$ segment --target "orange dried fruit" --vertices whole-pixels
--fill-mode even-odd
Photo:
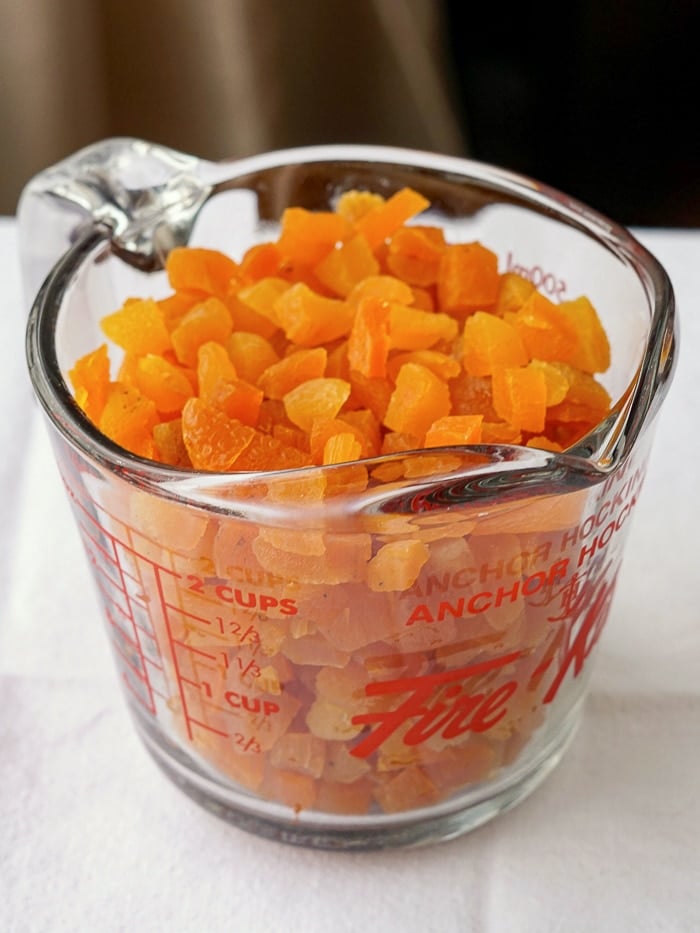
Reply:
[[[534,291],[516,313],[507,317],[517,330],[521,337],[529,358],[547,361],[569,361],[577,346],[577,338],[576,333],[567,316],[562,313],[560,308],[538,291]]]
[[[334,419],[350,395],[351,387],[347,381],[329,377],[320,377],[307,380],[286,393],[283,398],[286,413],[290,420],[304,431],[310,431],[316,419]]]
[[[363,299],[370,297],[381,299],[387,302],[395,302],[408,305],[413,303],[414,294],[413,290],[408,284],[393,276],[382,274],[368,277],[356,285],[347,297],[348,302],[352,307],[357,308]]]
[[[311,349],[300,349],[266,368],[258,380],[258,385],[264,392],[267,397],[274,400],[281,400],[287,393],[300,384],[311,379],[322,377],[325,373],[328,355],[325,348],[320,347]]]
[[[252,441],[255,434],[254,429],[230,418],[221,410],[197,398],[191,398],[185,404],[182,414],[182,433],[185,446],[194,468],[203,471],[225,472],[232,469],[236,461]]]
[[[449,380],[455,378],[462,372],[462,368],[458,360],[448,354],[432,349],[420,349],[404,352],[396,352],[391,354],[388,360],[386,369],[388,378],[395,380],[401,367],[408,362],[416,363],[425,367],[444,380]]]
[[[497,368],[522,366],[527,363],[529,358],[519,334],[515,327],[506,321],[492,314],[481,311],[477,311],[465,320],[462,345],[462,359],[465,370],[473,376],[491,376]]]
[[[77,403],[91,421],[97,422],[102,412],[109,392],[110,374],[110,363],[106,343],[78,359],[68,374],[72,385]]]
[[[425,287],[433,284],[437,281],[441,257],[446,245],[443,231],[439,227],[415,225],[398,229],[390,240],[386,260],[387,267],[392,274],[413,286]]]
[[[354,224],[356,230],[364,236],[372,249],[376,250],[381,244],[395,233],[404,223],[430,206],[429,202],[424,196],[410,188],[404,188],[394,194],[381,204],[363,214]]]
[[[406,539],[387,543],[382,546],[369,563],[367,569],[367,582],[370,589],[377,592],[403,591],[409,589],[416,581],[422,568],[428,561],[430,554],[428,547],[419,539]]]
[[[314,267],[333,249],[336,244],[348,238],[352,228],[346,219],[335,212],[323,211],[311,211],[298,207],[286,208],[282,215],[280,235],[277,242],[277,249],[284,259]]]
[[[465,244],[456,244],[448,246],[441,257],[437,286],[440,309],[448,313],[462,315],[478,310],[485,310],[494,305],[497,299],[500,284],[497,265],[497,258],[495,254],[477,242]]]
[[[162,463],[175,467],[188,468],[192,466],[183,438],[181,421],[179,418],[171,421],[161,422],[153,427],[153,436],[156,458]]]
[[[370,276],[377,275],[380,271],[378,263],[365,237],[358,234],[334,249],[319,263],[314,268],[314,273],[318,280],[335,294],[344,298],[348,296],[356,285]]]
[[[338,338],[348,334],[352,325],[353,311],[344,301],[316,294],[307,284],[301,282],[291,286],[275,301],[274,308],[275,320],[284,331],[288,340],[299,346],[312,347],[329,343]]]
[[[116,443],[142,457],[152,459],[155,452],[152,433],[154,427],[158,422],[158,415],[154,402],[142,395],[136,388],[115,383],[110,386],[105,404],[99,417],[98,426],[100,431]]]
[[[533,283],[522,275],[512,272],[505,272],[500,277],[499,289],[494,312],[501,316],[507,313],[516,313],[535,290]]]
[[[158,411],[164,414],[172,414],[180,412],[185,402],[194,394],[191,382],[182,368],[155,354],[147,354],[137,359],[134,376],[135,384],[142,394],[154,402]]]
[[[406,350],[428,349],[441,341],[448,342],[454,341],[459,329],[457,321],[447,314],[425,311],[396,303],[390,303],[389,334],[392,348]]]
[[[269,340],[257,333],[239,330],[235,330],[230,336],[226,343],[226,349],[239,377],[250,383],[255,384],[264,371],[270,366],[279,361],[279,356]]]
[[[382,378],[386,375],[386,363],[390,347],[389,329],[390,325],[390,306],[388,302],[378,297],[368,296],[359,302],[347,344],[347,360],[349,368],[369,379]]]
[[[165,266],[170,284],[175,291],[183,291],[203,296],[214,296],[223,299],[228,292],[231,279],[237,276],[238,266],[230,257],[216,250],[192,247],[175,247],[169,252]]]
[[[400,370],[383,420],[386,427],[393,431],[413,434],[422,437],[433,422],[450,413],[450,397],[447,384],[426,367],[413,363],[406,363]]]
[[[275,307],[277,300],[291,287],[291,283],[283,278],[270,276],[259,280],[252,284],[239,289],[236,294],[238,301],[257,314],[268,320],[270,324],[276,329],[279,325]]]
[[[580,297],[574,300],[563,302],[559,305],[560,313],[570,326],[577,339],[576,348],[568,358],[562,360],[587,373],[603,373],[610,367],[611,357],[609,340],[595,309],[587,297]]]
[[[339,197],[335,209],[337,213],[348,221],[353,224],[370,211],[381,206],[385,199],[380,195],[372,192],[357,190],[350,190],[345,192]]]
[[[163,312],[157,303],[150,299],[128,300],[120,309],[104,317],[100,323],[102,330],[108,338],[128,352],[138,355],[150,353],[161,354],[171,347],[171,338],[165,323]]]
[[[492,376],[493,406],[499,417],[514,427],[537,434],[543,433],[545,424],[547,395],[545,377],[541,370],[526,367],[516,368],[511,367],[497,370]]]
[[[481,443],[483,415],[448,415],[436,420],[427,431],[425,437],[425,448],[445,446],[475,444]]]
[[[233,329],[231,316],[225,304],[217,298],[210,298],[196,305],[182,317],[172,333],[172,345],[178,361],[187,366],[193,367],[197,366],[197,356],[200,345],[210,341],[225,343]]]
[[[210,401],[221,384],[236,381],[237,373],[226,349],[222,344],[214,341],[208,341],[199,346],[197,353],[197,365],[198,395],[203,401]]]

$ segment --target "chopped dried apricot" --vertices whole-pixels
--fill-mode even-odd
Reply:
[[[324,420],[335,418],[350,394],[351,388],[350,384],[344,380],[328,377],[321,377],[314,379],[309,379],[292,389],[284,395],[283,401],[287,415],[292,422],[306,431],[310,431],[315,420],[320,419]]]
[[[526,367],[515,368],[511,367],[497,370],[492,376],[493,406],[500,418],[517,428],[538,434],[544,430],[546,413],[547,392],[544,374],[539,370]]]
[[[200,346],[209,341],[225,343],[232,331],[233,326],[231,316],[225,304],[217,298],[210,298],[194,307],[183,316],[172,332],[172,345],[178,360],[185,365],[194,367],[197,363],[197,355]]]
[[[103,318],[100,326],[108,338],[128,352],[138,355],[150,353],[161,354],[171,347],[171,338],[165,323],[163,312],[155,301],[148,299],[126,301],[121,309]]]
[[[529,360],[522,341],[516,328],[506,321],[494,315],[482,311],[478,311],[466,319],[463,332],[462,353],[463,364],[466,371],[475,376],[491,376],[496,369],[510,366],[514,367],[525,365]]]
[[[450,413],[450,398],[447,383],[424,366],[414,363],[406,363],[401,367],[396,380],[396,386],[392,394],[383,420],[386,427],[393,431],[413,433],[421,438],[433,422]]]
[[[498,297],[499,281],[496,254],[477,243],[451,245],[446,248],[441,258],[437,284],[440,309],[448,313],[461,315],[478,310],[485,310],[494,305]]]

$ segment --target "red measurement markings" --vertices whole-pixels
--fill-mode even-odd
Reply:
[[[157,715],[155,696],[168,700],[166,696],[155,688],[149,675],[149,665],[164,675],[155,635],[138,622],[136,615],[143,613],[150,619],[144,598],[130,592],[130,584],[135,584],[141,591],[145,590],[142,579],[131,574],[124,566],[120,557],[120,549],[133,559],[138,573],[145,566],[156,577],[158,565],[137,552],[129,542],[122,540],[105,528],[96,517],[98,511],[106,512],[91,500],[92,509],[87,507],[69,490],[72,500],[79,513],[78,525],[89,558],[96,572],[96,580],[102,597],[114,649],[124,667],[121,672],[122,681],[133,696],[153,715]],[[144,691],[139,691],[131,681],[129,673],[137,678]],[[135,663],[134,657],[129,658],[123,649],[125,643],[140,663]],[[150,650],[145,652],[142,638],[147,638]],[[111,606],[124,624],[119,623],[110,610]],[[131,529],[119,521],[128,537]],[[155,654],[159,661],[153,659],[149,654]]]

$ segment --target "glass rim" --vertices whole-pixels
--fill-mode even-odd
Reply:
[[[330,145],[281,150],[243,159],[211,163],[194,160],[204,177],[214,178],[202,203],[249,175],[295,165],[334,164],[386,167],[401,166],[492,191],[579,230],[603,246],[631,268],[643,288],[649,304],[649,333],[636,376],[610,415],[573,447],[559,454],[519,445],[475,445],[416,450],[333,466],[313,466],[275,471],[207,473],[188,468],[171,467],[134,455],[105,437],[80,409],[62,375],[55,348],[56,324],[67,293],[83,265],[105,248],[114,251],[117,234],[109,224],[93,218],[49,272],[32,304],[27,328],[26,351],[32,385],[51,422],[69,443],[103,466],[135,484],[181,500],[229,511],[232,503],[224,497],[237,487],[263,482],[268,484],[361,465],[369,467],[422,455],[451,454],[463,464],[444,478],[453,485],[458,475],[468,480],[470,498],[490,497],[517,488],[539,488],[565,477],[575,486],[591,484],[614,472],[629,455],[645,425],[652,419],[665,396],[675,366],[677,329],[673,288],[663,265],[625,228],[568,195],[524,175],[474,160],[398,148],[355,145]],[[401,483],[401,499],[434,487],[441,478],[434,475]],[[489,460],[485,469],[475,467],[475,457]],[[41,174],[28,187],[41,187]]]

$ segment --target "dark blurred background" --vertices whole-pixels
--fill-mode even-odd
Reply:
[[[592,0],[518,5],[437,0],[73,0],[0,0],[0,214],[13,214],[22,186],[33,174],[94,140],[115,135],[136,135],[211,159],[242,156],[274,148],[328,142],[361,142],[398,145],[466,155],[524,172],[563,190],[630,226],[700,226],[700,132],[697,119],[700,10],[699,0]]]

